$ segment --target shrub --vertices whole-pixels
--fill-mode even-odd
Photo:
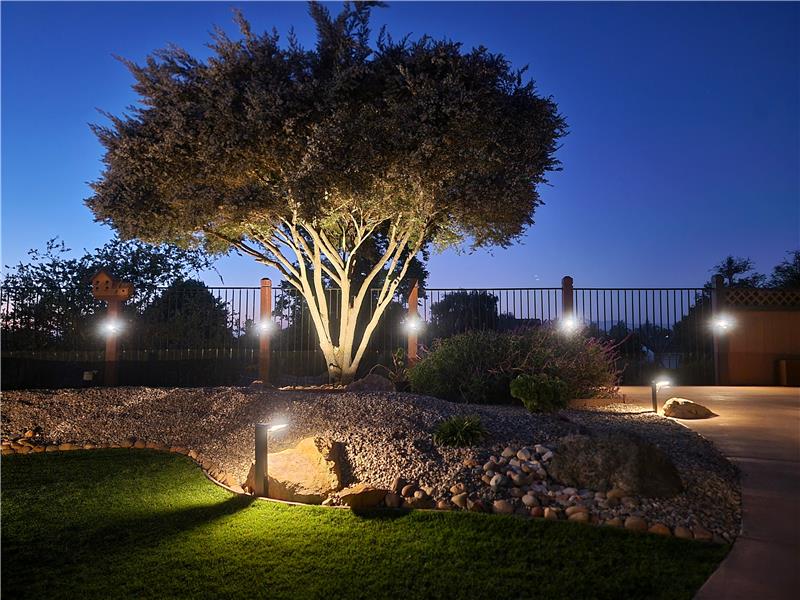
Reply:
[[[422,393],[457,402],[486,403],[505,403],[510,400],[508,387],[513,374],[498,371],[497,368],[514,353],[511,348],[512,337],[488,330],[463,333],[435,341],[432,349],[408,372],[412,391]]]
[[[437,445],[441,445],[455,447],[464,447],[473,446],[480,442],[487,434],[481,423],[480,418],[476,415],[470,416],[454,416],[439,423],[433,435],[433,440]]]
[[[525,407],[531,412],[550,412],[565,407],[568,400],[566,383],[556,377],[551,377],[545,374],[522,374],[513,380],[510,385],[511,395],[522,402]]]
[[[594,339],[580,336],[565,336],[552,327],[539,327],[507,333],[488,331],[472,331],[435,341],[433,348],[408,373],[413,392],[427,394],[457,402],[500,404],[515,403],[510,387],[511,381],[520,375],[542,374],[560,379],[564,384],[564,397],[568,399],[614,395],[618,374],[615,364],[616,356],[611,346]]]

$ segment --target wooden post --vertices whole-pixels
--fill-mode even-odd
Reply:
[[[96,299],[107,302],[107,309],[105,363],[103,378],[104,385],[109,386],[117,385],[118,380],[119,340],[119,317],[122,304],[133,296],[134,287],[131,283],[115,280],[106,269],[101,269],[91,278],[92,294]]]
[[[268,278],[262,278],[260,284],[260,318],[259,326],[260,330],[259,343],[259,358],[258,369],[259,379],[265,384],[269,383],[270,373],[270,329],[272,322],[272,293],[271,280]]]
[[[565,319],[573,316],[574,306],[573,278],[570,276],[564,276],[562,279],[562,311],[561,318]]]
[[[714,379],[714,385],[724,385],[728,382],[727,371],[727,342],[724,335],[720,335],[712,325],[713,345]],[[720,273],[712,277],[713,287],[711,293],[711,320],[712,324],[716,322],[717,318],[724,312],[725,296],[724,278]]]
[[[414,279],[408,300],[408,305],[407,322],[409,325],[408,329],[407,348],[407,363],[409,366],[415,363],[418,359],[418,328],[419,324],[418,303],[419,290],[418,281]]]
[[[116,386],[118,382],[118,362],[119,332],[115,329],[111,329],[107,332],[106,341],[105,354],[104,385],[109,386]],[[119,318],[121,301],[114,299],[107,300],[107,318],[110,323],[116,322]]]

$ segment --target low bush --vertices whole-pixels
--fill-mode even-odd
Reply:
[[[615,394],[618,378],[615,353],[610,345],[578,335],[566,336],[554,328],[545,326],[505,333],[490,331],[472,331],[435,341],[433,347],[408,373],[412,391],[458,402],[497,404],[518,403],[511,393],[511,381],[520,375],[537,375],[542,374],[560,379],[564,384],[564,395],[566,399],[607,396]]]
[[[511,396],[519,400],[531,412],[550,412],[565,407],[568,401],[566,384],[558,378],[549,376],[545,374],[522,374],[512,381],[510,387]]]
[[[472,416],[454,416],[439,423],[433,435],[434,442],[438,445],[454,447],[467,447],[477,445],[486,435],[486,431],[482,425],[480,419],[476,414]]]
[[[434,341],[433,347],[408,373],[412,391],[426,394],[452,401],[490,404],[506,402],[511,375],[497,371],[497,367],[514,354],[509,336],[488,330],[469,332]]]

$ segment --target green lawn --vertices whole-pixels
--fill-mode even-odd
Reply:
[[[575,599],[690,598],[726,554],[728,548],[586,525],[464,513],[428,512],[388,512],[359,515],[343,510],[286,506],[234,496],[206,480],[197,466],[184,457],[151,451],[100,450],[2,457],[2,592],[4,598],[252,598],[401,598],[510,598]]]

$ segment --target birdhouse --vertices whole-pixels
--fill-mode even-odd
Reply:
[[[118,301],[123,302],[127,300],[132,296],[134,289],[133,284],[129,282],[116,281],[105,269],[101,269],[91,278],[92,290],[93,294],[96,299],[106,301]]]

